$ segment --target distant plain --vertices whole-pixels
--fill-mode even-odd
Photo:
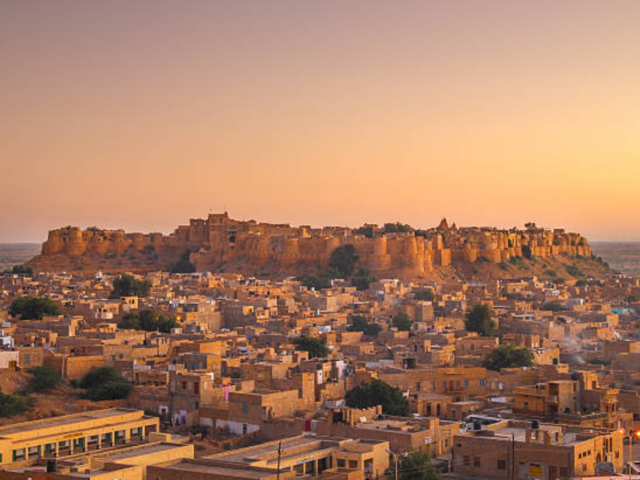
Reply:
[[[611,268],[618,271],[629,274],[640,275],[640,242],[590,242],[594,254],[601,257],[610,264]]]

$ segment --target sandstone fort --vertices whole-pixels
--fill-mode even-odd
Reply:
[[[295,226],[235,220],[224,214],[209,214],[208,219],[192,219],[188,225],[179,226],[171,235],[127,233],[122,230],[83,229],[71,226],[50,231],[41,253],[30,265],[44,271],[51,270],[86,271],[95,270],[144,272],[162,269],[181,258],[188,258],[198,271],[235,271],[248,273],[266,271],[287,275],[320,271],[327,266],[332,252],[339,246],[353,244],[361,264],[380,277],[420,278],[441,267],[479,263],[499,264],[514,257],[531,256],[542,258],[565,256],[591,257],[591,249],[586,239],[577,233],[568,233],[561,229],[549,230],[528,223],[526,228],[503,230],[485,227],[458,228],[444,220],[437,227],[425,230],[390,231],[382,227],[367,225],[360,228]]]

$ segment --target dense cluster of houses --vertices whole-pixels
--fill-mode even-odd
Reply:
[[[5,275],[0,278],[0,370],[26,371],[37,366],[51,366],[67,381],[78,380],[97,367],[110,366],[135,385],[127,400],[129,409],[95,410],[124,423],[122,428],[86,423],[86,417],[44,419],[0,428],[0,464],[8,478],[74,478],[80,474],[97,479],[293,478],[304,475],[330,479],[382,478],[399,456],[417,450],[428,453],[433,464],[454,478],[565,479],[620,473],[627,468],[629,435],[640,416],[640,326],[638,322],[640,279],[615,274],[598,280],[552,282],[534,277],[471,283],[376,281],[362,292],[339,280],[319,292],[294,279],[271,281],[224,273],[169,274],[157,272],[143,276],[152,283],[148,296],[112,298],[113,275],[74,276],[65,274]],[[409,406],[408,416],[388,415],[379,404],[359,408],[344,401],[350,389],[379,379],[401,391]],[[205,428],[213,439],[221,431],[230,437],[254,437],[258,445],[202,456],[176,431]],[[63,306],[63,315],[22,320],[8,315],[10,302],[23,296],[48,298]],[[533,353],[533,366],[485,369],[485,356],[506,343],[526,348]],[[177,321],[169,333],[119,328],[124,315],[150,309]],[[465,317],[472,306],[488,305],[496,327],[494,335],[482,336],[465,328]],[[303,337],[316,338],[326,347],[326,355],[312,356],[295,340]],[[392,320],[403,311],[412,321],[410,328],[399,330]],[[364,332],[353,329],[355,317],[379,327]],[[47,430],[52,441],[24,433]],[[123,431],[115,442],[114,432]]]

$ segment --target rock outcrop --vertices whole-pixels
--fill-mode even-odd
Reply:
[[[143,272],[164,269],[187,253],[198,271],[235,271],[247,273],[270,272],[283,276],[325,270],[334,249],[344,244],[353,244],[359,257],[359,263],[380,277],[418,278],[425,277],[435,269],[457,264],[506,262],[512,257],[533,256],[539,258],[570,256],[591,257],[591,249],[584,237],[561,230],[544,230],[530,223],[525,230],[501,230],[494,228],[451,228],[444,219],[437,228],[414,232],[384,233],[384,229],[369,225],[366,237],[349,228],[335,227],[316,228],[232,220],[225,214],[211,214],[207,219],[191,220],[189,225],[178,227],[171,235],[130,233],[119,230],[81,229],[75,226],[51,231],[40,255],[28,263],[37,271],[72,271]]]

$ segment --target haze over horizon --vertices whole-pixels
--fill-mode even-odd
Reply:
[[[511,2],[506,0],[406,2],[359,1],[349,2],[248,1],[238,2],[141,0],[104,2],[24,0],[19,2],[0,1],[0,56],[3,60],[0,130],[0,242],[42,242],[50,229],[73,225],[168,233],[190,219],[227,209],[234,218],[276,223],[355,226],[396,220],[418,227],[434,227],[443,216],[461,226],[522,227],[525,222],[582,233],[590,240],[640,240],[640,128],[640,3],[632,0],[609,2],[586,0]]]

